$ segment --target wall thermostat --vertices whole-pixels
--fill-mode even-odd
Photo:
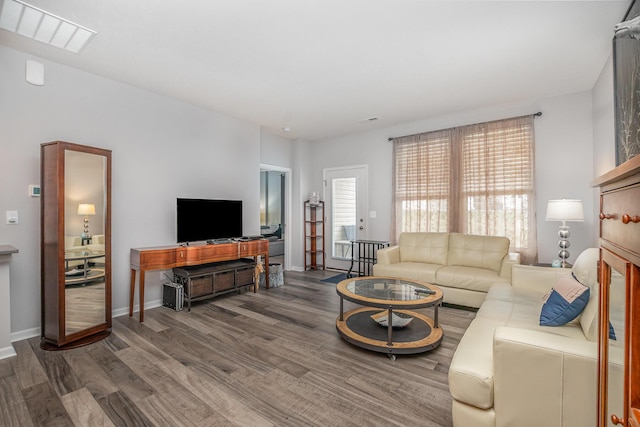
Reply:
[[[40,185],[29,185],[29,196],[34,197],[40,197],[41,193],[41,190]]]

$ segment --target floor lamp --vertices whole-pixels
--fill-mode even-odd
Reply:
[[[568,249],[570,245],[569,239],[570,235],[569,226],[565,225],[567,221],[584,222],[583,204],[581,200],[563,199],[559,200],[549,200],[547,208],[546,221],[562,221],[558,234],[559,240],[558,244],[560,249],[558,255],[561,260],[561,265],[564,269],[566,265],[566,260],[570,255]]]

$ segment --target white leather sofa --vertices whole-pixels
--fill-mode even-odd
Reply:
[[[454,427],[511,427],[515,426],[576,427],[595,426],[597,401],[597,323],[598,301],[597,272],[598,248],[591,248],[581,253],[572,269],[549,268],[519,265],[513,265],[511,284],[497,283],[491,287],[475,318],[463,336],[454,354],[448,375],[451,394],[453,399],[452,410]],[[580,317],[565,325],[553,327],[539,326],[543,297],[554,285],[559,276],[573,274],[580,283],[590,287],[590,298]]]
[[[423,281],[438,285],[444,291],[444,302],[471,307],[480,307],[490,286],[496,283],[511,284],[511,266],[520,262],[519,254],[509,253],[509,239],[505,237],[468,235],[457,233],[405,232],[400,235],[398,245],[377,250],[377,262],[373,267],[373,275],[378,276],[388,276]]]

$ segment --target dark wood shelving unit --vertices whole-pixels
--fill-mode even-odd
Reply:
[[[325,250],[325,205],[323,201],[319,201],[316,203],[312,203],[308,200],[304,202],[304,229],[305,236],[304,240],[305,266],[305,270],[312,270],[325,269],[325,261],[326,257]]]

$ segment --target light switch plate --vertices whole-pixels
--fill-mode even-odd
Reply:
[[[14,225],[19,224],[18,211],[6,211],[6,218],[7,224]]]

